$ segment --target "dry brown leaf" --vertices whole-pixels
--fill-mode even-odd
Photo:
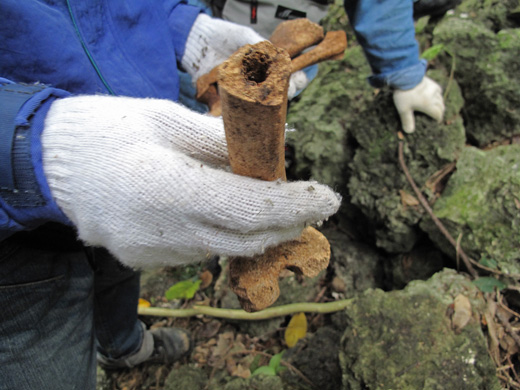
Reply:
[[[399,190],[400,195],[401,199],[401,202],[403,206],[417,206],[420,204],[417,198],[403,190]]]
[[[222,322],[215,319],[214,319],[204,324],[203,325],[201,331],[200,329],[199,337],[204,339],[208,339],[213,337],[217,334],[220,329]]]
[[[459,294],[454,298],[453,308],[454,312],[452,318],[452,325],[456,333],[460,332],[468,323],[472,317],[472,313],[471,304],[469,300],[465,295]]]
[[[233,332],[226,332],[219,335],[217,343],[211,354],[210,358],[208,360],[208,364],[219,369],[223,369],[225,365],[225,359],[230,350],[232,349],[234,337]]]
[[[213,274],[208,270],[204,270],[199,276],[201,280],[201,283],[199,287],[199,290],[203,290],[210,286],[213,280]]]
[[[236,366],[236,370],[232,373],[232,376],[235,376],[247,379],[248,378],[251,376],[251,372],[249,368],[244,367],[241,363]]]
[[[484,314],[486,320],[489,340],[488,347],[490,355],[498,367],[501,363],[500,353],[499,346],[499,342],[497,334],[497,325],[494,320],[495,315],[496,311],[496,302],[488,299],[486,310]]]
[[[455,170],[456,166],[455,161],[444,166],[439,170],[432,174],[427,180],[424,186],[434,193],[442,192],[442,189],[440,185],[444,178]]]

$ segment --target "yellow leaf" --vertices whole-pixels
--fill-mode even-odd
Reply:
[[[144,299],[140,298],[139,297],[138,306],[139,307],[150,307],[151,305],[152,304],[148,301]]]
[[[294,315],[291,319],[285,332],[285,342],[289,348],[293,347],[297,343],[299,339],[303,338],[306,334],[307,330],[307,322],[306,317],[304,313],[299,313]]]

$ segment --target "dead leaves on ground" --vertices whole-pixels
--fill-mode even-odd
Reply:
[[[520,389],[520,374],[518,371],[518,354],[520,351],[520,314],[513,311],[506,304],[502,295],[498,292],[495,294],[489,294],[487,298],[487,306],[482,321],[487,330],[488,340],[488,350],[497,368],[497,375],[504,389]]]

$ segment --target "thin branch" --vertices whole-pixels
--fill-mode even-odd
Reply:
[[[165,317],[188,317],[200,315],[237,320],[261,320],[278,317],[301,312],[326,313],[330,313],[342,310],[351,305],[353,299],[345,299],[336,301],[323,303],[312,303],[302,302],[267,308],[261,311],[249,313],[243,310],[217,308],[208,306],[196,305],[189,309],[173,309],[153,307],[138,307],[138,315]]]
[[[400,140],[399,143],[399,162],[404,173],[409,183],[412,187],[421,204],[430,216],[434,222],[437,227],[453,246],[454,248],[458,247],[457,243],[442,223],[436,216],[430,206],[428,202],[423,195],[415,183],[408,169],[404,160],[403,151],[403,146],[404,142]],[[470,274],[475,278],[478,278],[478,274],[473,267],[469,258],[461,248],[458,252]]]

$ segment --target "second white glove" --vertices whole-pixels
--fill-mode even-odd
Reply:
[[[395,90],[393,94],[394,103],[400,116],[402,127],[406,133],[411,133],[415,131],[415,124],[414,111],[420,111],[433,118],[438,122],[442,121],[444,113],[445,107],[442,94],[442,88],[433,80],[425,76],[419,84],[410,90]]]
[[[228,59],[228,57],[241,47],[247,44],[254,44],[266,40],[252,29],[248,27],[239,25],[234,23],[211,17],[205,14],[200,14],[195,21],[188,36],[185,47],[185,52],[183,57],[181,63],[186,72],[191,75],[194,82],[201,76],[209,72],[216,66]]]
[[[178,104],[164,100],[101,96],[79,96],[55,101],[46,117],[42,140],[43,167],[52,195],[64,213],[76,226],[80,239],[91,245],[107,247],[122,263],[135,267],[182,264],[202,260],[209,254],[245,256],[261,253],[265,248],[299,236],[304,226],[321,221],[336,212],[340,203],[340,197],[326,186],[308,182],[266,182],[236,175],[229,172],[226,146],[222,120],[193,112]]]

